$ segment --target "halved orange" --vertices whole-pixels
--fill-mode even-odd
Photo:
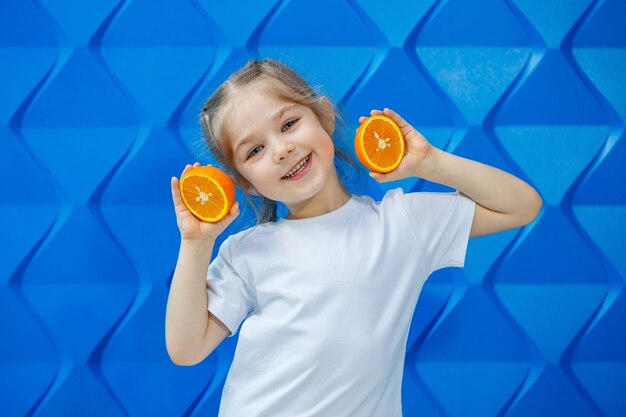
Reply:
[[[181,175],[179,182],[179,188],[182,201],[192,214],[199,219],[206,222],[216,222],[222,219],[230,210],[235,200],[235,188],[233,182],[228,175],[216,167],[210,166],[198,166],[190,169]]]
[[[376,114],[371,116],[364,121],[357,130],[354,143],[356,155],[360,162],[372,171],[384,173],[390,172],[397,168],[400,164],[405,152],[405,142],[404,137],[398,125],[388,116]]]

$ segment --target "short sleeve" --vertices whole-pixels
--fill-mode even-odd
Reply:
[[[476,205],[475,201],[459,191],[445,193],[441,192],[417,192],[404,194],[404,201],[414,230],[425,252],[431,273],[443,267],[463,267]]]
[[[254,308],[256,300],[252,286],[247,283],[237,271],[233,264],[231,253],[231,237],[229,237],[221,245],[217,255],[209,266],[206,280],[208,296],[208,310],[225,324],[231,332],[228,337],[234,336],[237,330],[244,319]]]

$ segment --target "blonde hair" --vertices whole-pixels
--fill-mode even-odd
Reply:
[[[239,174],[235,167],[230,139],[227,134],[228,117],[236,103],[236,99],[241,97],[247,88],[260,81],[268,81],[274,88],[276,97],[310,108],[332,138],[333,128],[330,123],[330,114],[320,101],[320,95],[299,75],[285,64],[273,59],[255,60],[251,61],[234,73],[213,92],[204,105],[200,114],[200,124],[202,128],[203,138],[211,152],[220,164],[231,176],[237,187],[241,189],[255,212],[258,224],[277,220],[277,203],[261,195],[259,207],[253,202],[248,191],[252,185]],[[338,149],[335,143],[335,155],[350,167],[356,167],[357,178],[360,174],[359,166],[350,154]],[[331,103],[335,125],[339,126],[338,133],[345,140],[346,123],[335,105]],[[335,166],[343,189],[348,172],[335,157]]]

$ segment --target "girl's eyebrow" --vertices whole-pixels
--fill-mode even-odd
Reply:
[[[292,108],[297,107],[300,105],[296,103],[292,103],[284,107],[276,113],[273,115],[272,120],[280,119],[285,112]],[[235,154],[241,146],[247,143],[252,140],[254,135],[252,134],[248,134],[239,142],[237,144],[234,149],[233,153]]]

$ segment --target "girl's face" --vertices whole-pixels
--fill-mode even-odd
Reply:
[[[344,194],[334,167],[334,147],[333,140],[310,108],[277,97],[261,86],[248,89],[245,93],[245,98],[238,100],[231,113],[227,128],[233,152],[233,157],[236,169],[254,188],[251,192],[260,194],[272,200],[281,202],[289,208],[290,213],[304,209],[309,212],[314,211],[316,206],[327,207],[330,202]],[[326,99],[322,98],[322,102],[332,115],[331,105]],[[330,124],[334,127],[334,119]]]

